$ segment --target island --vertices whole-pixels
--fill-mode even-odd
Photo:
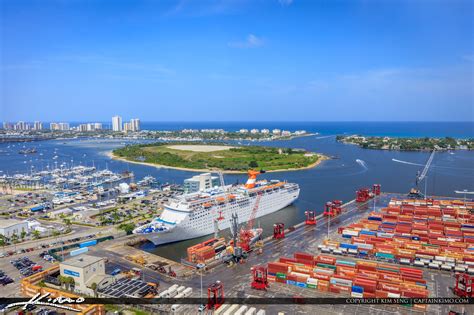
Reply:
[[[243,129],[231,131],[222,129],[192,129],[170,130],[164,130],[114,131],[110,129],[97,129],[85,130],[80,125],[71,127],[66,130],[53,130],[49,129],[33,130],[35,129],[22,130],[0,129],[0,143],[5,142],[27,142],[58,139],[76,139],[81,138],[137,140],[137,139],[146,140],[153,139],[159,141],[226,141],[230,140],[243,141],[262,141],[285,140],[290,140],[297,137],[311,136],[316,134],[301,130],[291,131],[279,129]]]
[[[367,137],[360,135],[352,135],[350,136],[340,135],[336,137],[337,141],[350,144],[354,144],[366,149],[396,150],[411,151],[428,151],[435,150],[439,151],[452,150],[474,150],[474,139],[457,139],[449,137],[441,138],[431,138],[427,137],[419,138],[402,138],[380,137]]]
[[[111,158],[118,159],[130,162],[149,165],[159,167],[163,167],[194,171],[221,171],[225,173],[243,173],[250,169],[262,169],[269,172],[296,170],[311,168],[317,165],[327,157],[301,149],[267,147],[263,146],[238,146],[219,144],[191,143],[154,143],[150,144],[127,145],[121,148],[117,149],[110,153]]]

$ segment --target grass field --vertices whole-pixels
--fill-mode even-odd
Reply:
[[[244,172],[251,168],[257,168],[269,171],[306,168],[315,165],[318,161],[320,156],[316,154],[312,154],[303,150],[289,149],[283,149],[268,147],[253,146],[235,147],[215,146],[215,151],[212,145],[208,145],[196,144],[194,149],[193,144],[182,145],[178,146],[169,144],[149,144],[145,145],[138,145],[128,146],[112,151],[115,156],[136,162],[140,162],[179,168],[207,170],[241,171]]]

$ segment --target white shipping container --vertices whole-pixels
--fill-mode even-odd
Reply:
[[[400,294],[399,294],[388,292],[388,296],[386,297],[391,298],[400,298]]]
[[[182,305],[178,304],[173,305],[171,307],[171,311],[174,312],[175,312],[180,309]]]
[[[426,264],[422,261],[416,260],[415,262],[414,260],[414,265],[417,266],[424,267],[425,265]]]
[[[318,284],[318,279],[312,278],[308,278],[307,280],[307,284],[311,284],[316,285]]]
[[[243,305],[233,314],[236,315],[244,315],[244,311],[245,313],[246,311],[248,308],[248,306],[244,305]]]
[[[434,269],[439,269],[440,267],[440,265],[436,263],[430,263],[428,264],[429,268]]]
[[[184,286],[180,286],[177,288],[177,292],[180,293],[186,289],[186,287]]]
[[[455,271],[460,272],[464,272],[466,271],[466,267],[459,265],[454,267]]]
[[[354,230],[348,229],[344,229],[342,233],[343,235],[354,236],[358,236],[359,234],[359,232]]]
[[[166,290],[161,292],[156,296],[159,298],[166,298],[168,295],[168,290]]]
[[[189,287],[185,289],[182,293],[183,293],[185,297],[188,297],[192,294],[193,290],[191,287]]]
[[[222,305],[216,310],[215,310],[213,314],[216,315],[223,313],[230,305],[228,304],[224,304]]]
[[[331,278],[330,281],[331,284],[333,284],[345,286],[352,286],[352,281],[345,279]]]
[[[255,307],[253,307],[249,308],[246,312],[245,315],[255,315],[257,311]]]
[[[358,252],[358,250],[356,249],[348,249],[348,252],[351,254],[357,254]]]
[[[333,254],[340,255],[342,255],[342,251],[338,249],[335,249],[333,252]]]
[[[442,264],[441,267],[441,269],[449,271],[453,270],[451,269],[454,267],[446,264]]]
[[[446,261],[446,257],[444,256],[435,256],[435,260],[443,262]]]
[[[266,314],[265,310],[261,309],[255,314],[258,315],[265,315]]]

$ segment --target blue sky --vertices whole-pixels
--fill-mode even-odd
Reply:
[[[306,121],[404,121],[474,121],[474,2],[457,0],[358,1],[322,0],[193,0],[164,1],[18,0],[1,0],[0,120],[31,120],[108,121],[112,115],[119,114],[125,118],[138,117],[145,121],[229,121],[233,120]]]

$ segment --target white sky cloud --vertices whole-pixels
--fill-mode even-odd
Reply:
[[[249,34],[245,40],[243,41],[238,41],[230,42],[229,41],[228,46],[236,48],[252,48],[259,47],[264,45],[264,39],[260,38],[253,34]]]

